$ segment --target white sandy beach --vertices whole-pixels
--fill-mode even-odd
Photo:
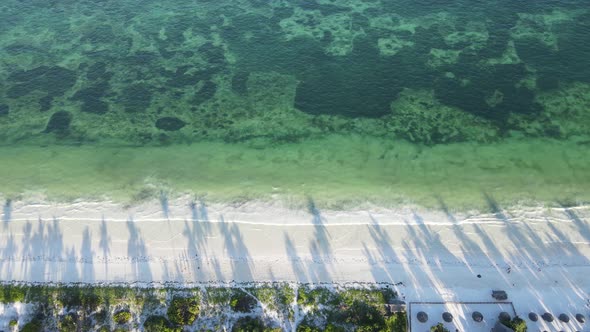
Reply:
[[[526,317],[531,310],[540,314],[544,312],[590,315],[590,207],[563,208],[523,207],[484,214],[427,210],[415,208],[386,209],[374,207],[356,211],[295,211],[278,204],[256,202],[228,205],[197,202],[193,205],[188,197],[148,202],[129,208],[110,202],[48,203],[31,199],[4,204],[0,240],[0,280],[21,282],[154,283],[178,282],[187,285],[273,281],[350,284],[384,282],[392,284],[407,302],[468,301],[491,301],[491,289],[505,289],[519,316]],[[569,324],[528,322],[532,330],[590,330],[590,324],[581,325],[573,319]],[[462,306],[455,306],[455,315],[461,315]]]

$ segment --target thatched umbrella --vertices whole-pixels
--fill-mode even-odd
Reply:
[[[497,300],[499,301],[503,301],[507,300],[508,297],[506,292],[502,290],[493,290],[492,293],[492,297]]]
[[[575,316],[577,321],[580,323],[585,323],[585,316],[582,314],[578,314],[580,313],[576,314],[576,316]]]
[[[542,316],[543,319],[548,322],[553,322],[554,318],[552,314],[547,312],[545,312]]]
[[[418,321],[422,323],[426,323],[428,321],[428,317],[427,313],[421,311],[417,313],[417,317]]]
[[[501,312],[498,317],[499,320],[502,321],[510,321],[511,319],[511,315],[507,312]]]
[[[528,315],[528,316],[530,320],[535,322],[538,321],[538,315],[536,313],[532,312],[531,311]]]
[[[570,319],[569,316],[564,313],[561,313],[558,317],[560,321],[567,323],[571,320]]]
[[[452,322],[453,318],[452,314],[448,312],[444,312],[442,315],[443,320],[448,323]]]
[[[480,312],[476,311],[472,313],[472,319],[476,322],[482,322],[483,320],[483,316]]]

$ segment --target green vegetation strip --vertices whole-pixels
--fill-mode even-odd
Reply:
[[[140,288],[105,286],[96,287],[84,286],[37,286],[0,285],[0,303],[8,304],[21,302],[33,304],[33,312],[21,317],[10,317],[12,326],[19,326],[22,331],[36,332],[45,330],[58,331],[127,331],[131,329],[142,329],[148,332],[179,332],[184,330],[213,331],[228,329],[234,332],[243,331],[282,331],[284,327],[297,325],[296,332],[325,331],[385,331],[402,332],[407,330],[405,312],[389,314],[385,305],[396,301],[397,294],[388,287],[345,288],[341,287],[319,287],[275,283],[244,287],[158,288]]]

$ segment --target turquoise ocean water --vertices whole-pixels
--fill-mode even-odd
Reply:
[[[0,5],[0,193],[9,198],[36,190],[56,198],[105,197],[138,201],[162,192],[190,192],[220,200],[312,197],[322,204],[345,207],[369,200],[383,205],[408,202],[431,206],[443,203],[459,208],[484,204],[492,198],[506,205],[529,200],[573,205],[590,200],[590,12],[587,1],[314,0],[171,0],[95,0],[91,1],[49,0],[4,0]]]

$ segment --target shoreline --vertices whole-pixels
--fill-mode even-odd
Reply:
[[[485,209],[451,210],[442,202],[439,208],[429,208],[414,204],[400,204],[393,207],[387,207],[369,203],[363,204],[355,208],[339,209],[319,208],[312,199],[308,199],[305,206],[293,205],[281,200],[270,201],[262,200],[251,200],[239,202],[210,202],[204,199],[196,199],[193,195],[185,194],[172,198],[165,196],[130,205],[111,200],[88,200],[78,199],[72,202],[52,201],[41,195],[32,195],[20,200],[14,200],[0,195],[0,201],[4,203],[0,214],[2,222],[19,221],[28,221],[35,218],[46,219],[58,219],[63,222],[88,222],[105,220],[116,223],[129,222],[181,222],[189,220],[193,222],[223,223],[227,217],[231,218],[231,223],[240,224],[275,226],[305,226],[317,224],[324,226],[353,225],[431,225],[500,224],[522,222],[534,223],[540,221],[560,222],[571,217],[572,213],[580,213],[590,216],[590,204],[564,206],[556,203],[547,205],[542,203],[530,204],[522,203],[506,207],[501,206],[490,197]]]
[[[304,208],[311,197],[320,209],[348,210],[366,206],[372,208],[376,206],[395,207],[413,205],[435,209],[444,205],[451,211],[488,208],[490,198],[501,206],[532,205],[537,203],[574,205],[590,202],[590,169],[586,161],[590,159],[590,150],[574,141],[561,141],[544,139],[510,140],[487,144],[460,143],[432,146],[425,146],[370,137],[345,137],[334,135],[328,137],[261,149],[257,149],[244,144],[228,144],[208,142],[162,147],[120,148],[96,145],[35,147],[31,146],[0,147],[1,195],[18,200],[37,196],[41,192],[46,198],[71,203],[78,199],[97,200],[111,199],[131,206],[166,194],[171,200],[187,193],[211,202],[232,202],[238,204],[251,201],[281,202],[296,208]]]

